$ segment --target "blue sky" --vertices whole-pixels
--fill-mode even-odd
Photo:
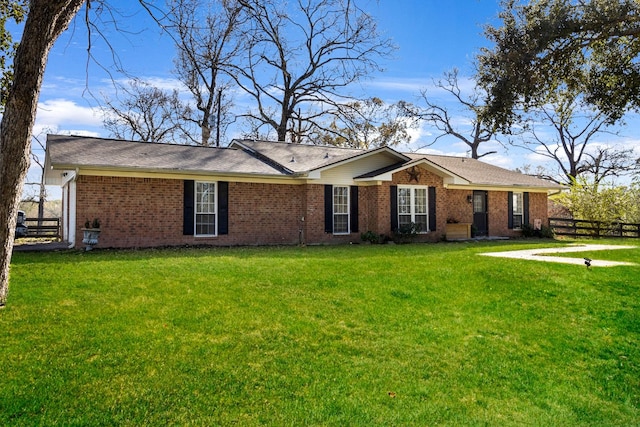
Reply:
[[[446,2],[427,0],[368,0],[364,2],[366,10],[376,17],[380,31],[392,39],[398,47],[392,58],[381,63],[385,71],[362,83],[368,95],[380,97],[390,101],[399,99],[414,100],[420,89],[428,86],[433,78],[456,66],[464,74],[469,74],[474,55],[485,42],[482,36],[482,25],[495,17],[498,11],[498,0],[462,0]],[[109,74],[94,63],[87,64],[86,28],[80,19],[57,42],[50,56],[40,100],[44,107],[39,110],[41,118],[62,118],[56,123],[60,130],[88,129],[106,136],[106,132],[93,122],[86,123],[86,115],[62,102],[72,101],[79,109],[95,107],[103,95],[112,91]],[[119,34],[110,24],[103,28],[123,67],[132,75],[161,82],[174,78],[171,73],[174,54],[172,43],[168,36],[161,36],[154,22],[149,19],[134,0],[111,1],[123,16],[117,16],[118,27],[124,30]],[[104,42],[96,41],[92,47],[92,53],[116,80],[125,77],[114,70],[111,52]],[[75,114],[65,114],[44,108],[56,106],[55,99]]]
[[[108,137],[108,132],[102,128],[102,121],[98,107],[104,96],[113,94],[112,78],[117,80],[126,78],[117,72],[114,63],[119,61],[130,74],[153,82],[162,87],[174,87],[175,81],[171,73],[174,54],[173,46],[169,37],[161,35],[156,25],[134,0],[113,0],[108,2],[118,11],[113,17],[114,22],[100,26],[111,46],[99,40],[93,43],[91,51],[100,64],[87,59],[87,32],[83,19],[78,19],[59,39],[51,52],[40,99],[34,135],[42,132],[84,134]],[[488,44],[483,35],[483,28],[487,23],[498,23],[499,0],[360,0],[359,4],[376,18],[380,31],[392,39],[398,47],[392,58],[381,63],[385,71],[362,83],[360,89],[367,96],[377,96],[388,102],[402,100],[416,102],[421,90],[428,89],[434,98],[446,103],[451,101],[432,89],[433,80],[442,77],[443,72],[459,68],[462,86],[472,87],[469,78],[473,73],[473,60],[480,49]],[[495,148],[499,153],[483,160],[511,169],[527,164],[535,166],[544,161],[538,156],[512,148],[506,149],[497,142],[489,142],[484,151]],[[452,139],[444,138],[425,149],[435,154],[465,155],[467,147]],[[407,151],[430,144],[437,135],[427,125],[413,131],[413,139],[410,145],[397,148]],[[640,146],[627,127],[621,140],[624,145]],[[631,116],[629,122],[634,128],[638,116]],[[466,117],[460,116],[457,121],[463,125]],[[35,171],[29,174],[32,181],[37,174]]]

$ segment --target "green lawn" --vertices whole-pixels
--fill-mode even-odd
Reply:
[[[640,267],[597,268],[477,256],[481,252],[547,247],[561,242],[534,241],[368,246],[158,250],[39,253],[15,253],[11,269],[11,286],[7,307],[0,312],[0,425],[323,425],[327,426],[482,425],[640,425]],[[606,259],[640,262],[640,249],[605,252]],[[636,241],[616,241],[607,243],[632,244]],[[597,260],[601,253],[586,254]]]

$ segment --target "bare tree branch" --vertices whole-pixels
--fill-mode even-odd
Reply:
[[[121,86],[121,91],[125,94],[124,99],[114,101],[105,97],[105,106],[103,110],[105,114],[104,125],[116,138],[140,140],[150,142],[175,142],[192,143],[191,136],[191,130],[185,126],[185,118],[191,115],[190,108],[180,101],[177,90],[166,92],[140,80],[134,79]]]
[[[236,82],[256,103],[256,108],[242,116],[274,128],[279,140],[285,140],[293,127],[291,121],[295,119],[296,123],[312,121],[309,117],[324,106],[336,107],[348,98],[343,92],[348,85],[365,77],[373,70],[378,69],[377,60],[390,54],[393,49],[391,42],[379,36],[373,19],[357,7],[353,1],[335,0],[299,0],[285,10],[282,4],[273,1],[251,0],[238,0],[248,17],[246,35],[248,50],[246,63],[235,65],[233,76]]]
[[[609,124],[608,118],[605,114],[582,107],[579,95],[572,95],[564,90],[552,96],[553,103],[539,107],[528,119],[527,131],[520,140],[511,140],[512,144],[550,159],[560,171],[559,175],[548,174],[548,178],[557,183],[572,185],[580,175],[590,174],[596,183],[607,177],[617,176],[633,171],[632,150],[618,150],[611,147],[597,147],[593,141],[596,136],[603,134],[618,134],[608,130]],[[549,135],[545,127],[551,127],[555,134]]]
[[[455,120],[448,108],[436,103],[429,98],[426,89],[421,92],[422,100],[426,106],[420,107],[406,103],[402,104],[406,114],[410,117],[425,121],[434,127],[439,133],[430,145],[434,144],[441,138],[448,135],[455,137],[469,147],[472,158],[477,159],[497,152],[491,151],[480,154],[479,149],[480,145],[496,139],[495,129],[482,118],[485,106],[481,101],[481,93],[477,88],[468,97],[463,94],[459,84],[457,68],[451,71],[444,74],[444,78],[434,82],[436,87],[443,90],[453,96],[457,103],[462,106],[471,125],[463,127],[455,124]]]

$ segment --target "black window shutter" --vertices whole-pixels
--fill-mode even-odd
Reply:
[[[428,187],[428,204],[429,226],[429,231],[435,231],[437,227],[436,208],[436,187]]]
[[[228,234],[228,188],[229,184],[228,182],[220,181],[218,184],[218,235],[224,235]]]
[[[324,190],[324,201],[325,229],[325,233],[333,233],[333,185],[325,185]]]
[[[390,186],[390,207],[391,229],[392,232],[396,232],[398,228],[398,206],[397,186]]]
[[[350,189],[350,233],[359,232],[358,213],[358,190],[359,190],[358,186],[351,186]]]
[[[193,180],[185,180],[184,183],[183,223],[183,235],[194,235],[194,204],[195,192],[195,184]]]
[[[513,214],[513,192],[509,191],[511,192],[508,192],[508,198],[507,202],[508,206],[508,229],[513,229],[514,227]]]
[[[529,192],[524,192],[523,195],[523,225],[526,225],[530,223],[529,220]]]

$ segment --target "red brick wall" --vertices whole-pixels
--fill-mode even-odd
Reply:
[[[331,233],[325,233],[324,204],[324,185],[320,184],[308,184],[303,187],[303,192],[305,204],[304,206],[306,211],[305,215],[304,230],[305,243],[310,244],[336,244],[354,242],[360,242],[360,235],[363,230],[363,225],[367,220],[367,215],[366,213],[368,200],[362,187],[358,190],[358,219],[359,231],[346,235],[335,235]]]
[[[360,187],[359,194],[360,204],[359,208],[360,212],[360,232],[372,231],[381,234],[385,234],[389,235],[390,229],[390,221],[389,217],[390,203],[390,193],[389,186],[386,182],[381,185],[377,185],[364,187]]]
[[[546,193],[529,193],[529,220],[533,226],[535,219],[540,219],[543,226],[548,226],[548,197]]]
[[[102,226],[98,247],[141,247],[181,245],[243,245],[298,244],[303,210],[304,185],[276,185],[229,182],[229,234],[215,237],[183,236],[183,180],[80,176],[77,181],[77,206],[76,247],[82,247],[82,228],[86,220],[100,219]]]
[[[165,241],[174,242],[182,231],[182,181],[175,180],[155,179],[79,176],[76,183],[76,246],[82,246],[82,229],[86,220],[90,222],[97,217],[101,223],[101,232],[98,247],[135,247],[164,245]]]
[[[494,236],[517,237],[522,235],[521,230],[513,230],[508,228],[508,191],[489,191],[489,235]],[[541,219],[542,225],[548,225],[547,201],[547,197],[546,193],[537,193],[529,192],[529,223],[533,225],[535,219]]]
[[[447,197],[446,201],[447,207],[447,215],[446,219],[450,219],[454,222],[463,223],[473,223],[473,204],[468,201],[468,197],[473,195],[473,190],[451,190],[447,189]]]
[[[518,235],[520,235],[520,231],[512,230],[508,229],[508,192],[504,191],[488,191],[488,224],[489,228],[488,233],[489,236],[501,236],[508,237]]]
[[[293,185],[254,183],[239,183],[229,182],[229,234],[215,238],[214,245],[218,240],[222,244],[238,245],[299,244],[301,237],[300,232],[303,228],[304,204],[303,205],[304,185]]]
[[[98,247],[139,247],[189,245],[244,245],[297,244],[301,242],[309,244],[325,244],[359,242],[361,233],[369,230],[391,236],[390,205],[390,185],[422,185],[436,187],[437,230],[419,236],[418,241],[437,241],[444,235],[447,218],[452,217],[461,222],[473,222],[472,205],[467,202],[467,196],[473,193],[469,190],[445,190],[441,177],[421,168],[418,183],[404,170],[393,175],[393,183],[359,187],[359,231],[343,237],[324,232],[324,185],[317,184],[297,185],[229,182],[229,234],[215,237],[183,236],[183,180],[140,178],[81,176],[77,178],[76,205],[76,247],[82,247],[82,228],[86,220],[101,219],[102,229]],[[508,230],[507,191],[489,191],[489,236],[519,236],[521,231]],[[529,193],[530,223],[538,218],[547,225],[547,196],[543,193]]]

